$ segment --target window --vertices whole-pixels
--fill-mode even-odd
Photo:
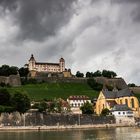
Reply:
[[[103,105],[103,110],[104,108],[104,103]]]
[[[125,114],[125,112],[122,113]]]
[[[119,115],[122,113],[118,112]]]
[[[134,108],[134,99],[132,98],[131,100],[132,108]]]
[[[129,100],[125,99],[125,103],[128,107],[128,101]]]

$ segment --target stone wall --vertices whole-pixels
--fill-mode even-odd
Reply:
[[[62,77],[49,77],[43,76],[39,76],[34,78],[36,79],[36,80],[40,82],[43,81],[50,83],[64,82],[67,83],[87,83],[87,79],[89,78],[84,78],[70,77],[72,78],[68,77],[67,78],[65,77],[66,78]],[[127,85],[123,78],[113,78],[99,77],[95,77],[97,78],[93,78],[99,83],[104,84],[110,86],[115,86],[120,89],[128,88],[127,87]]]
[[[55,83],[59,82],[64,83],[62,82],[67,83],[86,83],[87,82],[87,78],[76,78],[72,77],[74,78],[70,78],[66,77],[68,78],[60,77],[36,77],[35,79],[40,82],[43,81],[50,83]]]
[[[11,75],[8,77],[4,76],[0,76],[0,83],[10,84],[8,85],[12,86],[17,86],[21,85],[21,83],[20,76],[18,75]]]
[[[0,125],[3,126],[45,126],[43,125],[49,126],[66,125],[79,125],[98,124],[111,124],[115,123],[115,120],[113,116],[108,116],[106,117],[102,116],[102,117],[91,115],[82,115],[64,114],[50,114],[35,112],[30,112],[22,115],[16,112],[14,113],[9,114],[7,113],[2,113],[0,117]]]

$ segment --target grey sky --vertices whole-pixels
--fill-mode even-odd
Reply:
[[[73,74],[74,73],[79,70],[82,72],[93,71],[107,69],[116,71],[118,75],[123,77],[128,83],[133,82],[140,85],[140,64],[139,66],[140,53],[139,49],[140,43],[140,0],[67,0],[0,0],[0,65],[4,64],[15,65],[20,67],[27,63],[30,56],[33,53],[38,61],[57,62],[62,55],[65,58],[67,67],[72,69]]]

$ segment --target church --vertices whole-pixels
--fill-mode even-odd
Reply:
[[[140,116],[139,102],[137,98],[137,97],[134,96],[134,93],[127,88],[119,90],[116,88],[113,89],[113,91],[110,91],[106,88],[102,90],[99,95],[96,103],[96,107],[95,110],[96,114],[100,115],[103,109],[108,108],[106,109],[112,110],[115,105],[127,105],[133,112],[135,117],[136,117]]]

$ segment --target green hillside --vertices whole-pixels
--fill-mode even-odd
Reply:
[[[16,87],[8,88],[9,92],[13,94],[15,91],[19,91],[28,94],[31,100],[39,100],[48,99],[61,98],[66,99],[71,95],[86,95],[90,97],[90,98],[97,97],[98,97],[99,92],[92,90],[87,84],[83,83],[45,83],[41,84],[35,84],[23,85],[19,87]]]

